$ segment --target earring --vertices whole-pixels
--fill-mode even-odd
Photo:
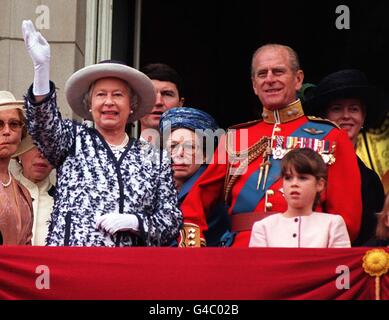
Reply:
[[[133,114],[135,112],[132,110],[130,110],[130,114]]]
[[[89,112],[92,112],[92,109],[89,109]]]

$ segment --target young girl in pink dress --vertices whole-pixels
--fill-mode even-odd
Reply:
[[[329,248],[350,247],[350,240],[344,220],[340,215],[334,214],[314,212],[313,209],[319,201],[321,192],[325,189],[327,177],[327,167],[320,155],[312,149],[304,148],[292,150],[285,155],[281,163],[281,175],[283,179],[283,190],[284,196],[288,204],[288,209],[283,213],[274,214],[262,220],[255,223],[253,227],[249,247],[292,247]]]

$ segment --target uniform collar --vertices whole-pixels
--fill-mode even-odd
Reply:
[[[279,123],[286,123],[294,120],[299,118],[304,115],[304,113],[302,105],[299,99],[283,108],[272,111],[273,110],[266,109],[264,106],[262,115],[263,119],[266,123],[272,123],[270,124]]]

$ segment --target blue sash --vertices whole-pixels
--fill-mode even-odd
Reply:
[[[257,191],[257,185],[259,173],[259,168],[250,175],[243,187],[240,191],[236,202],[231,212],[235,214],[254,211],[258,204],[264,196],[267,189],[277,181],[280,177],[280,169],[281,160],[272,158],[271,159],[271,164],[264,191],[263,189],[262,183]],[[312,138],[312,134],[303,129],[313,128],[322,133],[313,135],[315,139],[323,140],[334,127],[326,123],[314,122],[309,121],[302,126],[296,129],[290,136],[295,137]]]
[[[230,222],[227,210],[223,202],[217,202],[213,207],[212,211],[207,219],[208,229],[204,234],[208,246],[220,246],[221,239],[224,234],[230,229]],[[180,206],[190,190],[206,169],[208,165],[201,165],[194,175],[187,180],[183,185],[178,195],[178,200]]]
[[[207,167],[207,165],[201,165],[197,171],[184,183],[178,195],[178,200],[179,204],[181,204],[185,198],[185,197],[190,190],[198,179],[206,169]]]

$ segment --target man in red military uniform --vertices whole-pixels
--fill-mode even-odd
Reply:
[[[288,208],[283,196],[282,181],[279,176],[280,172],[280,161],[287,151],[294,148],[307,147],[312,148],[320,154],[328,165],[328,179],[327,190],[322,194],[320,206],[314,210],[340,214],[345,220],[351,239],[355,239],[359,231],[362,211],[360,184],[360,176],[354,149],[346,134],[329,121],[305,116],[300,101],[296,97],[296,93],[301,87],[304,75],[299,65],[297,54],[289,47],[276,44],[261,46],[254,54],[252,61],[252,82],[254,91],[263,105],[263,119],[231,127],[220,143],[213,160],[186,198],[181,207],[184,217],[184,227],[186,231],[181,241],[181,246],[191,246],[200,243],[193,240],[197,232],[203,244],[203,232],[207,229],[206,217],[217,200],[224,197],[229,208],[232,226],[232,232],[229,241],[233,246],[242,247],[248,246],[253,223],[274,212],[283,212]],[[298,229],[289,236],[297,237]]]

